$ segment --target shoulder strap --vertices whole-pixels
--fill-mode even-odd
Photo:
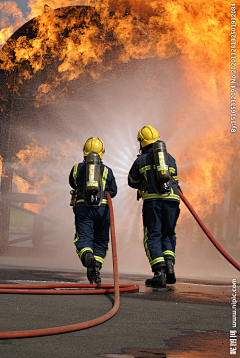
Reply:
[[[103,191],[102,175],[103,173],[101,171],[101,166],[100,168],[101,175],[100,178],[100,195],[98,195],[99,201],[98,207],[99,206],[100,206],[105,195],[105,190]]]
[[[151,159],[151,184],[155,192],[160,195],[160,194],[156,186],[154,175],[154,167],[153,169],[154,163],[154,159],[153,154],[152,152]]]

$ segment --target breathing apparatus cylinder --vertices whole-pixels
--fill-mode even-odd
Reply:
[[[158,188],[160,185],[159,191],[162,193],[170,193],[171,187],[171,180],[170,182],[171,176],[169,170],[168,156],[165,143],[162,141],[156,141],[153,145],[153,154],[156,171],[156,175],[158,183]]]
[[[92,152],[87,155],[86,160],[86,189],[87,193],[91,193],[91,195],[97,195],[99,189],[100,173],[100,158],[99,154],[95,152]]]
[[[99,154],[93,151],[88,154],[86,158],[85,167],[85,187],[84,189],[86,194],[84,199],[86,204],[89,205],[97,206],[101,204],[102,195],[102,191],[101,172],[100,170],[101,162]]]

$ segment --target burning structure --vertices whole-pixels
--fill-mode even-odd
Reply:
[[[42,241],[44,222],[54,222],[65,217],[63,207],[68,205],[69,197],[62,193],[67,191],[68,172],[78,159],[82,144],[93,131],[103,139],[111,155],[106,153],[106,159],[116,171],[120,192],[116,202],[116,216],[117,230],[124,236],[126,251],[132,252],[133,241],[142,236],[141,227],[141,209],[134,211],[130,203],[135,199],[126,187],[127,172],[137,151],[136,134],[141,125],[150,124],[159,129],[161,136],[177,160],[181,187],[198,212],[229,253],[235,255],[239,252],[239,141],[229,128],[229,103],[230,83],[229,76],[230,52],[226,51],[230,30],[229,3],[214,1],[211,6],[205,1],[148,1],[127,0],[95,2],[92,6],[69,6],[69,1],[61,1],[61,8],[54,9],[54,1],[32,1],[32,18],[17,30],[4,44],[0,51],[1,144],[0,151],[2,164],[1,183],[1,248],[6,253],[16,249],[19,253],[18,243],[29,239],[38,250]],[[33,232],[28,236],[9,241],[9,225],[11,207],[34,217]],[[186,211],[183,207],[179,227],[179,237],[189,237],[195,242],[201,242],[198,228],[189,222]],[[181,245],[188,254],[192,250],[183,238]],[[113,145],[116,137],[118,146]],[[112,128],[109,134],[110,123]]]

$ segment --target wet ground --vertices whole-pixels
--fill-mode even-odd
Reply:
[[[103,324],[87,329],[75,332],[43,337],[0,340],[0,357],[27,357],[82,357],[135,358],[139,357],[184,358],[224,358],[230,356],[230,332],[232,328],[232,308],[231,304],[232,282],[220,282],[179,280],[175,285],[170,285],[165,288],[155,289],[145,287],[145,277],[141,276],[119,276],[120,284],[139,284],[139,292],[120,293],[120,307],[116,315]],[[87,321],[102,316],[112,308],[114,294],[57,296],[1,294],[0,323],[0,331],[14,331],[55,327],[68,325]],[[51,270],[38,270],[6,266],[0,267],[0,284],[7,283],[55,282],[88,283],[84,273],[70,272],[58,272]],[[102,283],[113,283],[113,275],[102,275]],[[236,331],[240,326],[238,314]],[[237,291],[240,298],[239,285]]]

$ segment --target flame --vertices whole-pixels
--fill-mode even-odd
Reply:
[[[49,179],[48,174],[44,172],[39,170],[40,163],[43,163],[51,156],[50,149],[46,148],[42,148],[35,140],[31,140],[33,141],[23,149],[16,153],[17,161],[13,164],[13,168],[17,173],[27,169],[26,179],[24,179],[19,176],[13,176],[13,182],[17,187],[17,191],[20,193],[29,193],[38,195],[41,199],[40,200],[41,204],[31,204],[25,203],[24,208],[34,212],[38,213],[47,205],[48,199],[43,190],[44,187],[49,184]]]
[[[17,173],[26,172],[25,179],[24,179],[19,176],[14,176],[13,181],[16,185],[19,193],[30,193],[40,196],[40,204],[24,204],[24,208],[39,213],[51,202],[62,195],[62,191],[58,189],[66,185],[67,180],[66,173],[63,169],[67,168],[67,172],[70,170],[69,163],[74,153],[79,153],[79,142],[73,142],[68,139],[64,142],[57,142],[49,146],[41,146],[36,140],[32,139],[31,142],[16,154],[17,159],[13,165],[13,169]],[[61,216],[61,212],[60,214],[55,207],[54,212],[58,220]],[[76,157],[76,162],[80,159]]]
[[[16,3],[13,1],[4,1],[4,2],[0,4],[0,46],[2,46],[5,42],[13,33],[16,30],[22,25],[24,24],[25,20],[25,19],[21,11],[18,7]]]
[[[16,39],[12,38],[1,49],[1,68],[10,72],[22,66],[17,85],[19,90],[26,79],[31,79],[40,71],[47,69],[47,79],[39,85],[34,97],[36,107],[60,98],[80,76],[90,75],[96,81],[100,81],[119,64],[128,62],[134,59],[156,58],[160,60],[175,57],[178,61],[182,83],[186,89],[183,108],[177,113],[177,123],[174,129],[178,135],[177,144],[171,144],[179,167],[180,182],[188,183],[187,192],[200,213],[210,212],[213,205],[222,202],[227,178],[230,174],[230,168],[233,155],[239,155],[233,147],[233,138],[229,133],[229,121],[227,117],[229,112],[230,54],[230,5],[228,0],[219,1],[193,0],[184,1],[152,0],[129,0],[85,2],[85,5],[94,5],[94,10],[75,8],[70,16],[66,16],[65,6],[82,5],[83,2],[33,0],[29,4],[30,11],[26,20],[35,19],[32,28],[36,36],[30,37],[22,36]],[[6,2],[0,6],[3,14],[1,18],[2,32],[1,43],[23,22],[24,18],[14,2]],[[46,147],[43,154],[35,142],[35,147],[30,146],[18,154],[19,160],[31,167],[47,158],[50,152]],[[43,177],[38,184],[40,188],[48,179]],[[37,177],[37,169],[32,169],[31,178]],[[88,16],[79,16],[80,11],[87,12]],[[9,16],[12,16],[14,25],[10,24]],[[237,12],[240,13],[240,6],[236,4]],[[239,97],[237,92],[237,102]]]
[[[13,179],[13,185],[14,183],[17,187],[17,192],[20,193],[27,193],[31,192],[33,194],[37,194],[37,192],[35,190],[34,192],[30,189],[32,189],[31,185],[27,181],[22,178],[18,176],[14,176]],[[26,209],[33,212],[38,213],[39,213],[41,209],[43,206],[39,204],[34,204],[24,203],[23,206]],[[19,206],[21,205],[23,204],[19,204]]]

